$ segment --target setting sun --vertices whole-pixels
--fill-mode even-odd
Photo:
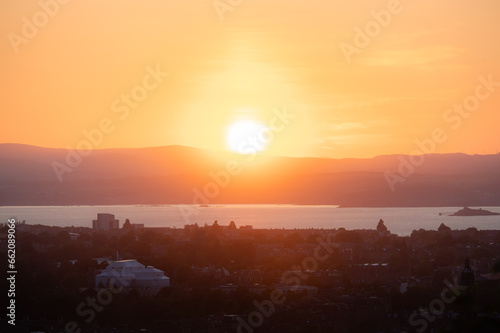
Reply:
[[[259,151],[265,150],[269,142],[265,137],[265,132],[269,130],[267,127],[260,123],[250,120],[244,120],[242,121],[238,121],[230,125],[227,132],[227,144],[229,149],[240,154],[250,154]]]

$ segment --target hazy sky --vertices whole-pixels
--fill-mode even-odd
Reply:
[[[221,0],[217,11],[212,0],[106,0],[74,0],[61,4],[55,0],[2,0],[0,7],[0,101],[1,119],[0,142],[11,142],[58,148],[75,147],[85,139],[83,132],[103,126],[108,130],[101,138],[95,136],[94,148],[158,146],[175,144],[222,150],[227,148],[227,133],[235,122],[250,120],[269,127],[277,111],[295,115],[274,136],[267,149],[269,153],[289,156],[362,157],[396,153],[411,153],[418,148],[414,140],[430,139],[435,128],[441,128],[447,138],[435,144],[435,152],[496,153],[500,151],[500,1],[496,0],[331,1],[301,0]],[[449,108],[465,102],[460,114]],[[355,36],[367,28],[368,36]],[[160,73],[150,76],[153,71],[168,72],[168,76]],[[379,13],[379,24],[375,20],[373,11]],[[40,4],[47,4],[44,12]]]

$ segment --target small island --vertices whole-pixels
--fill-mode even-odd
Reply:
[[[451,216],[485,216],[496,215],[500,215],[500,213],[493,212],[479,208],[480,209],[473,209],[468,207],[464,207],[464,208],[450,215]]]

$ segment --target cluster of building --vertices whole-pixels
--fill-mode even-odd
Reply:
[[[170,286],[170,278],[166,276],[162,270],[157,269],[152,266],[146,266],[133,259],[127,260],[119,260],[109,263],[107,267],[99,274],[95,278],[95,287],[100,288],[114,287],[123,288],[135,289],[143,296],[156,294],[162,288]],[[98,213],[96,219],[92,221],[93,229],[97,231],[108,231],[120,229],[119,221],[113,214],[103,213]],[[129,228],[134,229],[140,229],[144,228],[144,224],[134,224],[128,223]]]
[[[106,213],[97,213],[97,219],[92,221],[92,228],[97,231],[107,231],[116,230],[120,229],[119,220],[114,218],[116,217],[112,214]],[[123,228],[138,229],[143,229],[145,224],[137,224],[126,222],[123,226]]]

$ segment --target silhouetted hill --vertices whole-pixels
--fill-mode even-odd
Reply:
[[[308,204],[337,204],[349,206],[500,206],[500,155],[468,155],[462,154],[426,155],[424,162],[407,177],[408,167],[412,168],[407,156],[396,155],[380,156],[370,159],[341,159],[299,158],[264,156],[248,156],[176,146],[130,149],[110,149],[96,150],[78,160],[75,155],[68,157],[68,150],[43,148],[17,144],[0,144],[0,205],[62,205],[117,204],[207,203],[285,203]],[[240,172],[228,177],[227,169],[234,170],[237,166]],[[387,177],[393,180],[393,192],[387,181]],[[59,171],[59,178],[54,169],[55,165]],[[204,193],[204,199],[198,193]]]

